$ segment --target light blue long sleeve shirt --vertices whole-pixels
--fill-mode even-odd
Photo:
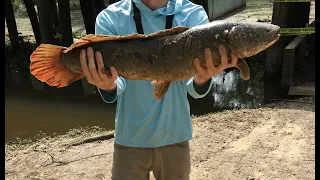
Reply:
[[[98,90],[102,98],[106,103],[113,103],[117,98],[117,104],[115,120],[115,143],[126,146],[137,147],[157,147],[177,143],[192,139],[192,126],[189,103],[187,97],[187,92],[194,98],[201,98],[207,95],[210,90],[212,85],[211,80],[204,94],[198,94],[194,87],[193,78],[184,81],[172,82],[165,96],[160,101],[153,98],[153,86],[150,81],[136,80],[130,80],[119,76],[116,81],[117,87],[115,92],[109,92]],[[165,29],[166,15],[174,14],[173,26],[185,26],[190,27],[210,22],[203,7],[195,4],[187,0],[169,0],[166,7],[160,8],[152,11],[139,0],[122,0],[118,2],[110,5],[97,16],[95,30],[95,34],[116,35],[124,35],[136,33],[136,28],[133,13],[132,3],[134,2],[140,11],[142,24],[145,34],[149,34],[160,30]]]

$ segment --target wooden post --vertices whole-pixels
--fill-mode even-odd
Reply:
[[[276,99],[284,95],[283,93],[287,93],[280,88],[281,76],[281,69],[283,57],[284,49],[295,36],[282,36],[274,45],[267,49],[267,54],[265,68],[265,91],[264,96],[265,94],[265,101],[268,99]],[[305,27],[305,24],[309,22],[310,2],[274,2],[272,21],[272,24],[278,25],[282,28],[294,28]]]
[[[298,36],[290,43],[285,47],[284,51],[284,55],[282,69],[281,88],[284,89],[289,90],[292,80],[292,75],[294,71],[294,67],[295,53],[298,47],[300,47],[302,42],[305,41],[306,37],[306,35],[301,35],[299,36]]]
[[[95,8],[96,14],[97,15],[103,10],[106,8],[106,5],[104,4],[104,0],[93,0]]]
[[[5,45],[5,87],[8,84],[12,84],[13,82],[13,78],[11,73],[10,62],[7,56],[8,56],[8,48],[6,46],[6,42]]]
[[[9,36],[11,43],[12,47],[14,48],[19,47],[18,33],[17,28],[17,27],[14,14],[12,5],[11,0],[6,0],[5,3],[5,18],[7,25]]]
[[[56,41],[54,37],[54,32],[51,14],[50,7],[50,1],[52,0],[36,0],[37,10],[38,12],[39,24],[41,39],[41,43],[56,44]],[[35,77],[30,74],[31,78],[32,78],[33,86],[36,89],[44,90],[49,92],[52,93],[54,93],[51,91],[51,87],[46,84],[39,81],[40,80],[35,79]]]
[[[52,23],[50,8],[50,1],[52,0],[36,0],[37,7],[39,20],[39,24],[41,37],[41,43],[44,43],[55,44],[54,33],[54,31]]]
[[[41,40],[41,37],[40,32],[38,19],[37,14],[35,10],[33,1],[31,0],[23,0],[25,6],[29,17],[30,22],[32,26],[33,31],[36,43],[36,44],[40,44]]]
[[[83,17],[86,31],[87,34],[94,34],[95,32],[95,25],[96,13],[94,9],[94,5],[93,0],[80,0],[80,4]],[[85,94],[94,94],[96,93],[96,89],[94,85],[89,84],[85,78],[81,79],[82,83]]]
[[[95,32],[95,22],[96,14],[94,9],[94,5],[92,0],[80,0],[80,4],[82,13],[85,26],[86,32],[86,34],[94,34]]]
[[[59,15],[60,27],[60,32],[62,36],[62,40],[61,45],[65,47],[66,47],[70,46],[73,42],[72,29],[71,23],[70,8],[69,0],[58,0]]]
[[[49,5],[50,7],[51,17],[53,25],[53,27],[55,31],[54,33],[58,33],[60,32],[59,27],[59,23],[58,12],[56,2],[56,0],[50,0],[50,5]]]
[[[69,47],[73,43],[72,30],[71,22],[70,9],[70,1],[68,0],[58,0],[59,15],[59,19],[60,25],[59,23],[60,31],[62,38],[61,45],[65,47]],[[78,98],[79,96],[83,96],[83,89],[81,80],[79,80],[75,82],[64,88],[57,90],[56,91],[59,95],[64,97],[64,99],[68,99],[73,100],[73,98]]]
[[[288,2],[275,2],[273,9],[272,24],[278,25],[282,28],[294,28],[305,27],[305,24],[309,22],[310,2],[286,3]],[[294,36],[283,36],[272,46],[267,50],[266,73],[267,76],[277,74],[281,72],[281,64],[283,56],[283,49],[288,45],[291,40],[293,40]]]

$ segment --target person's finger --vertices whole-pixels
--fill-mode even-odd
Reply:
[[[238,61],[238,57],[235,55],[231,53],[231,62],[230,66],[233,67],[235,67],[236,66]]]
[[[207,72],[208,76],[212,77],[214,73],[214,72],[216,69],[213,63],[213,61],[211,51],[209,48],[206,48],[204,53],[205,55],[207,70]]]
[[[118,78],[118,74],[116,68],[112,66],[111,68],[110,66],[111,75],[112,75],[111,79],[114,81]]]
[[[206,73],[204,68],[201,66],[200,61],[198,58],[195,58],[194,61],[194,66],[197,71],[197,73],[202,74]]]
[[[97,51],[96,53],[95,51],[95,56],[98,67],[98,73],[101,79],[106,80],[109,78],[105,70],[103,59],[101,52]]]
[[[100,81],[101,79],[98,73],[95,61],[94,52],[93,54],[93,50],[90,46],[87,50],[88,65],[89,69],[90,72],[92,77],[93,81]]]
[[[92,77],[88,67],[88,65],[86,52],[87,51],[83,49],[82,51],[81,49],[80,56],[80,62],[82,69],[82,70],[86,77],[88,82],[92,82]]]
[[[221,59],[221,66],[224,68],[228,67],[228,58],[227,53],[224,46],[223,45],[219,45],[219,51]]]

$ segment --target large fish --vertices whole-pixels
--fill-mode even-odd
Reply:
[[[85,48],[92,47],[94,51],[101,51],[104,62],[106,68],[113,66],[117,69],[119,76],[129,79],[138,80],[156,80],[162,83],[155,85],[153,94],[156,99],[161,99],[167,91],[171,82],[185,80],[195,75],[196,71],[193,64],[194,58],[198,57],[202,66],[206,67],[204,52],[204,48],[210,48],[215,66],[219,65],[221,61],[218,47],[220,44],[224,45],[230,59],[232,51],[239,59],[236,67],[239,69],[241,78],[247,81],[250,77],[250,73],[248,65],[242,58],[253,56],[272,45],[279,39],[279,27],[275,25],[258,22],[242,22],[214,21],[207,24],[197,26],[189,28],[179,26],[167,30],[163,30],[147,35],[136,34],[136,33],[125,36],[94,35],[90,34],[82,38],[67,48],[49,44],[42,44],[32,53],[31,58],[30,71],[37,79],[51,86],[62,87],[67,86],[71,83],[85,77],[81,70],[80,59],[80,51]]]

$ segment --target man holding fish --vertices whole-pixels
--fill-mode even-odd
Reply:
[[[206,68],[201,66],[198,58],[194,58],[194,66],[197,71],[196,75],[190,79],[184,81],[172,82],[165,96],[159,100],[155,99],[152,92],[155,85],[161,83],[156,81],[132,80],[119,76],[115,67],[111,67],[107,72],[104,66],[102,55],[99,51],[94,52],[90,47],[81,51],[80,60],[83,72],[89,82],[97,87],[103,100],[108,103],[113,103],[117,98],[117,107],[115,121],[114,153],[113,158],[112,179],[121,180],[135,180],[149,179],[149,174],[152,170],[156,180],[189,179],[191,164],[189,142],[192,138],[192,125],[189,104],[187,97],[187,92],[194,98],[202,98],[208,94],[212,86],[211,78],[217,76],[226,68],[234,67],[239,59],[233,55],[228,60],[226,50],[220,45],[221,65],[214,67],[210,49],[205,49],[203,53],[206,60]],[[137,32],[143,34],[149,34],[167,28],[178,26],[190,27],[208,23],[208,17],[203,7],[186,0],[123,0],[110,5],[97,16],[95,29],[96,34],[113,35],[125,35]]]

